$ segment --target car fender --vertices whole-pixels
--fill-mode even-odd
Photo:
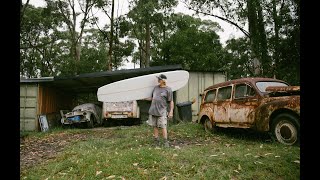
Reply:
[[[204,117],[208,117],[212,123],[214,121],[213,118],[214,117],[213,114],[214,113],[213,110],[209,111],[210,110],[203,110],[202,112],[201,110],[198,116],[197,122],[200,123],[204,123],[202,122],[201,122]]]
[[[300,96],[293,97],[291,96],[287,96],[285,97],[281,97],[273,98],[273,100],[268,101],[264,103],[261,104],[264,104],[257,108],[256,113],[256,121],[255,125],[257,130],[260,131],[269,131],[270,127],[270,121],[274,115],[274,114],[278,114],[282,112],[291,112],[300,116]]]

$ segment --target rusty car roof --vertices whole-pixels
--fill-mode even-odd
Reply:
[[[214,88],[221,87],[221,86],[225,86],[235,83],[249,82],[253,84],[257,83],[255,82],[264,81],[273,81],[282,82],[289,85],[288,83],[282,80],[271,78],[255,77],[249,77],[245,78],[241,78],[227,81],[212,85],[212,86],[207,87],[204,91]]]

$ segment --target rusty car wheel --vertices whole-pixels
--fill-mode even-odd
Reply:
[[[288,145],[293,145],[298,143],[299,139],[299,130],[300,128],[298,120],[294,116],[284,113],[286,114],[281,114],[276,117],[273,122],[272,129],[272,133],[274,137],[278,141],[283,144]]]

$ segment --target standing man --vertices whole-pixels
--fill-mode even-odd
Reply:
[[[152,98],[148,100],[152,100],[151,105],[149,111],[149,117],[148,121],[149,125],[153,127],[154,131],[153,135],[154,137],[155,145],[158,146],[160,145],[159,133],[159,129],[162,129],[162,133],[164,141],[164,145],[165,147],[169,147],[168,137],[167,132],[167,118],[171,119],[173,116],[174,103],[173,100],[173,93],[171,88],[166,85],[167,77],[163,74],[159,74],[161,75],[157,76],[159,85],[155,86],[155,87],[152,93]],[[168,109],[169,106],[169,111]]]

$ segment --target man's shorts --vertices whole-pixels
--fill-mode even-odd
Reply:
[[[157,116],[149,115],[149,117],[148,122],[147,120],[148,125],[155,127],[162,128],[167,128],[167,116]]]

